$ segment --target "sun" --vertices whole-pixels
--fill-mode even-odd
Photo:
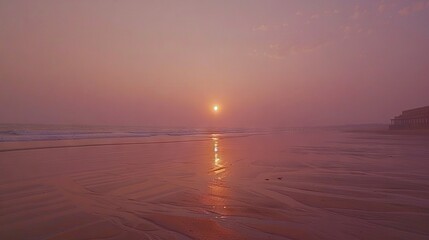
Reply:
[[[216,104],[215,106],[214,104],[212,110],[213,108],[213,112],[217,113],[218,111],[219,113],[220,109],[219,105]]]

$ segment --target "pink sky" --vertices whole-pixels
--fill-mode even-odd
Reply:
[[[112,124],[117,125],[184,126],[208,126],[215,123],[224,126],[267,127],[362,123],[388,123],[389,119],[404,109],[429,105],[429,1],[376,0],[356,1],[263,1],[259,0],[167,1],[160,0],[146,1],[30,1],[0,0],[0,123]],[[213,103],[220,103],[223,111],[215,117],[210,110]]]

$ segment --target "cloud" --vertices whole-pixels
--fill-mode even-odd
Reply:
[[[407,16],[424,10],[429,7],[429,1],[417,1],[419,2],[414,2],[414,3],[399,10],[399,15],[403,16]]]
[[[284,24],[270,25],[263,24],[253,27],[252,31],[261,32],[276,31],[280,30],[284,28],[288,28],[289,26],[289,24],[287,23],[282,23]]]
[[[335,9],[326,9],[322,11],[309,12],[305,14],[298,12],[295,13],[295,21],[291,21],[286,24],[260,25],[254,28],[254,31],[258,31],[265,38],[261,38],[264,42],[259,43],[253,52],[248,54],[252,56],[257,56],[280,60],[302,54],[306,54],[318,51],[333,43],[339,42],[356,36],[370,33],[367,21],[361,21],[374,12],[357,5],[352,8],[352,12],[340,14],[342,11]],[[343,18],[343,21],[338,21],[338,18]]]
[[[321,41],[305,42],[287,42],[272,44],[268,45],[259,55],[273,59],[280,60],[284,59],[289,56],[302,53],[310,53],[315,51],[327,45],[329,41],[325,40],[319,40]]]
[[[390,7],[391,5],[388,3],[384,1],[381,1],[378,6],[377,10],[379,11],[377,12],[383,13],[387,11]]]
[[[265,25],[260,25],[255,27],[254,26],[253,31],[264,31],[262,32],[267,31],[271,28],[269,26]]]
[[[341,12],[337,9],[332,9],[334,10],[325,10],[323,13],[323,15],[328,16],[338,14]]]
[[[311,20],[316,19],[317,19],[321,16],[319,14],[315,14],[313,15],[312,15],[310,19],[313,19]]]
[[[398,0],[382,0],[378,3],[377,7],[377,11],[382,14],[390,11],[394,9],[398,6],[399,3]]]
[[[365,15],[367,14],[367,10],[365,9],[363,9],[358,5],[355,6],[352,16],[350,17],[355,20],[359,19]]]

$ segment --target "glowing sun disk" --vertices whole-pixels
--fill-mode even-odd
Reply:
[[[216,112],[218,112],[220,109],[218,105],[214,105],[213,107],[213,111]]]

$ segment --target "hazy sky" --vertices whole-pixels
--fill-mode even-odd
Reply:
[[[100,0],[89,1],[63,0],[41,1],[0,0],[0,123],[41,123],[188,126],[209,126],[214,124],[229,126],[293,126],[379,122],[384,123],[404,109],[429,105],[429,1],[411,0],[346,0],[307,1],[265,0],[234,0],[116,1]],[[213,102],[222,105],[222,112],[216,116],[209,110]]]

